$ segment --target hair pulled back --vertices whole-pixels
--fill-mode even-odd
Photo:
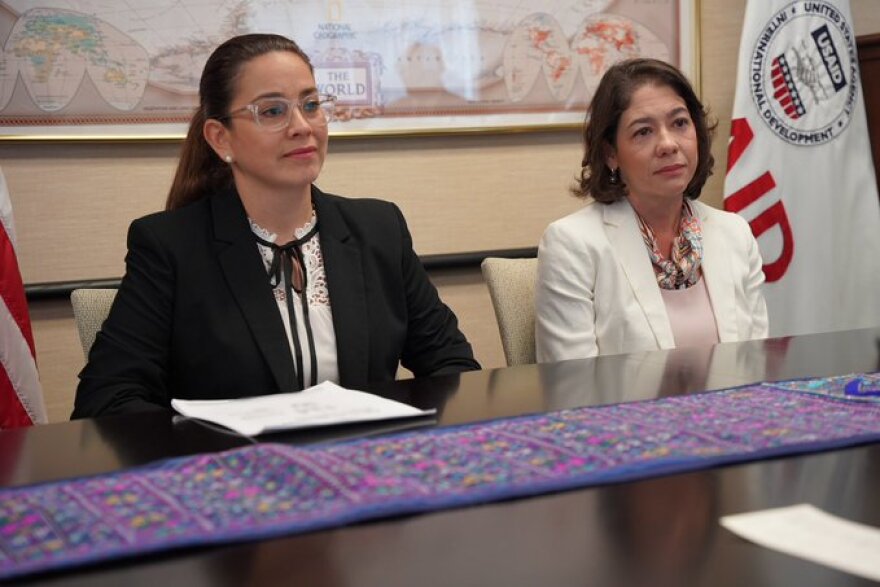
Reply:
[[[233,179],[229,165],[223,162],[212,149],[203,136],[203,129],[207,119],[218,119],[228,126],[229,121],[225,119],[235,95],[237,82],[245,65],[253,59],[272,52],[289,52],[298,56],[312,69],[309,58],[295,42],[281,35],[269,34],[248,34],[231,38],[216,48],[207,60],[201,76],[199,88],[199,105],[192,118],[182,146],[178,167],[166,203],[166,209],[171,210],[179,208],[232,185]]]

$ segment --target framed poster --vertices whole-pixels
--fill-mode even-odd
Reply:
[[[610,64],[629,57],[651,56],[675,63],[693,78],[696,72],[695,0],[358,0],[0,0],[0,139],[181,139],[197,101],[198,80],[209,53],[226,38],[249,32],[277,32],[295,39],[312,59],[318,90],[338,96],[337,119],[331,123],[331,135],[465,132],[508,129],[538,129],[580,123],[599,78]]]

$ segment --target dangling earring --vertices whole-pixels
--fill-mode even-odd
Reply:
[[[617,168],[610,170],[609,181],[610,185],[618,185],[620,182],[620,173],[619,168]]]
[[[233,161],[233,157],[229,154],[228,154],[224,156],[224,160],[227,164],[231,164]]]

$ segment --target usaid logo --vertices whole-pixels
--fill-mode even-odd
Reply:
[[[792,2],[772,16],[759,35],[752,53],[750,72],[751,93],[760,117],[776,135],[789,143],[804,146],[814,146],[831,141],[846,129],[856,102],[858,87],[858,76],[854,37],[850,25],[834,5],[821,0]]]

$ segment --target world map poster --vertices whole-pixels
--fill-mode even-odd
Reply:
[[[198,83],[204,63],[215,47],[232,36],[253,32],[279,33],[294,39],[311,58],[319,91],[338,96],[332,134],[367,134],[559,125],[580,123],[601,75],[611,64],[630,57],[649,56],[671,62],[690,74],[693,67],[693,0],[0,0],[0,138],[182,137],[198,101]]]

